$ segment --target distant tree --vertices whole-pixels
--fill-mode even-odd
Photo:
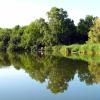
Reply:
[[[93,26],[91,27],[88,35],[89,39],[89,42],[92,43],[100,43],[100,19],[99,18],[95,20],[97,21],[95,21]]]
[[[94,17],[90,15],[88,15],[84,18],[86,19],[80,19],[80,22],[78,23],[77,30],[80,35],[79,36],[80,41],[81,43],[85,43],[88,39],[88,33],[90,30],[90,26],[91,28],[94,22],[97,17]]]

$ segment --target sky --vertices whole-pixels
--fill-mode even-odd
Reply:
[[[80,18],[85,18],[86,15],[91,15],[100,17],[100,0],[0,0],[0,27],[5,28],[11,28],[15,26],[16,25],[21,25],[21,26],[30,24],[30,23],[36,19],[40,18],[41,17],[45,18],[47,21],[47,16],[46,12],[50,10],[53,7],[57,7],[62,8],[67,11],[68,15],[69,15],[68,17],[74,20],[75,24],[77,24],[78,23]]]

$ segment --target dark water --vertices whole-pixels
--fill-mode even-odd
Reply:
[[[89,60],[88,62],[84,60],[74,60],[67,58],[63,57],[59,57],[48,55],[45,56],[28,54],[24,53],[25,54],[13,54],[9,53],[9,54],[4,53],[0,53],[0,100],[100,100],[100,67],[99,58],[96,60]]]

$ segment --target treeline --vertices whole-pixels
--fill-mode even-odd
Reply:
[[[17,51],[23,50],[27,51],[36,50],[42,47],[51,46],[60,45],[64,45],[77,44],[75,43],[81,44],[86,43],[87,40],[88,42],[88,35],[91,42],[92,41],[94,37],[95,28],[94,31],[90,32],[90,28],[94,25],[94,23],[97,18],[90,15],[86,16],[86,18],[84,19],[80,19],[80,20],[77,26],[75,26],[74,21],[68,17],[67,11],[63,10],[65,9],[53,7],[48,13],[47,11],[48,18],[48,22],[44,21],[46,20],[42,18],[38,19],[26,26],[22,26],[17,25],[13,28],[12,29],[4,28],[0,28],[0,50],[4,50]],[[89,31],[89,36],[88,34]],[[100,23],[100,20],[99,21]],[[95,39],[94,40],[95,42]]]

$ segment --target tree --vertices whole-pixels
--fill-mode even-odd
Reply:
[[[100,43],[100,19],[98,19],[100,18],[96,19],[96,21],[95,21],[93,26],[91,27],[89,32],[88,35],[89,40],[87,40],[91,43]]]
[[[44,45],[43,42],[43,37],[46,32],[47,28],[47,24],[43,18],[39,18],[41,19],[38,19],[33,22],[28,26],[27,27],[25,30],[25,33],[22,37],[22,45],[23,45],[25,49],[30,50],[31,48],[35,48],[35,49],[40,45]]]
[[[10,35],[12,31],[10,30],[12,29],[0,29],[0,50],[6,50],[9,44],[8,44],[10,40]]]
[[[90,15],[88,15],[84,18],[86,19],[80,19],[80,22],[78,23],[77,30],[80,35],[79,36],[80,41],[81,43],[85,43],[88,39],[88,33],[90,30],[90,29],[92,26],[94,22],[97,17],[94,17]]]
[[[24,33],[24,31],[26,27],[24,27],[26,26],[22,27],[18,25],[17,25],[13,28],[12,29],[12,33],[10,34],[10,38],[8,50],[13,51],[18,51],[24,49],[21,44],[21,39]]]
[[[72,41],[71,42],[72,38],[70,41],[70,37],[71,39],[73,34],[74,37],[76,30],[76,29],[73,21],[70,19],[68,17],[67,11],[64,11],[61,7],[60,9],[55,7],[51,8],[51,9],[48,13],[47,12],[48,16],[49,23],[48,23],[51,35],[53,41],[53,45],[62,44],[70,44]]]

